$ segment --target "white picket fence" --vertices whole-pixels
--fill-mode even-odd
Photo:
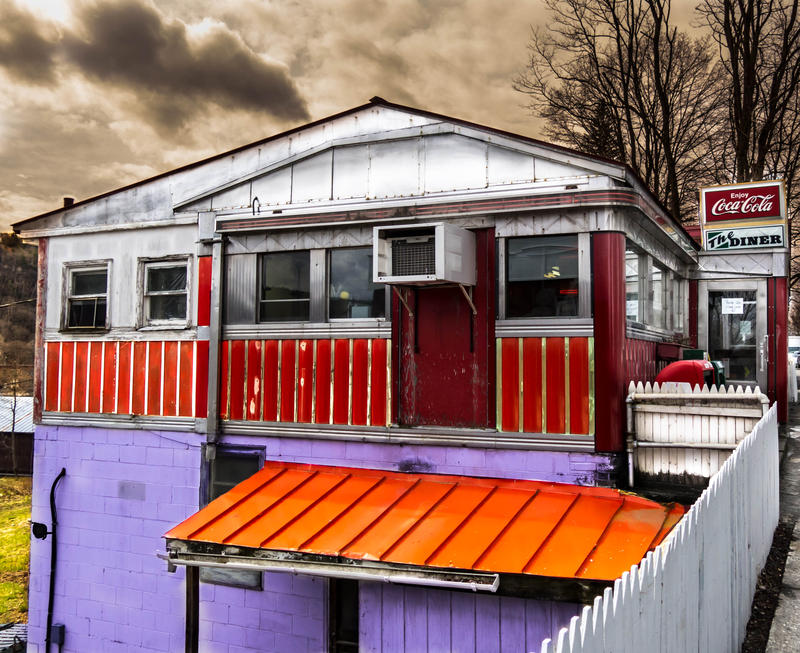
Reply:
[[[729,387],[691,387],[687,384],[637,384],[630,383],[628,398],[628,444],[629,458],[639,477],[674,482],[695,482],[702,486],[722,465],[739,442],[749,433],[768,410],[769,400],[758,388]],[[633,486],[633,474],[629,481]]]
[[[557,641],[543,640],[540,653],[626,653],[692,651],[707,653],[739,651],[744,637],[758,574],[764,565],[778,520],[779,498],[777,413],[774,406],[727,460],[698,500],[664,542],[619,579],[559,633]]]

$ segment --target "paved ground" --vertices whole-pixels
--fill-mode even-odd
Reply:
[[[766,649],[766,653],[798,653],[800,649],[800,529],[796,526],[800,515],[800,404],[790,404],[789,422],[781,435],[781,520],[795,526],[786,563],[781,591],[769,636],[769,641]]]

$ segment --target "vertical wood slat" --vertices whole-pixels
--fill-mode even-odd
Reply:
[[[87,408],[87,412],[92,413],[99,413],[101,404],[102,383],[103,377],[103,343],[100,341],[89,342],[88,361]]]
[[[106,342],[102,344],[104,348],[103,357],[103,376],[101,404],[101,411],[104,413],[114,413],[117,397],[117,355],[118,343],[114,342]]]
[[[219,402],[219,413],[221,419],[228,419],[230,414],[229,407],[229,385],[230,369],[229,361],[230,341],[222,341],[220,348],[219,379],[219,391],[220,395]]]
[[[384,339],[373,339],[372,344],[372,354],[370,374],[370,424],[374,426],[384,426],[388,425],[387,404],[388,357],[388,341]]]
[[[197,340],[194,344],[195,352],[193,365],[194,393],[194,413],[197,418],[204,419],[208,417],[208,386],[209,364],[209,342],[206,340]]]
[[[44,410],[51,411],[59,411],[59,396],[61,377],[59,373],[61,358],[61,343],[55,342],[49,342],[46,346],[46,353],[47,365],[45,377],[45,393]]]
[[[369,358],[368,341],[364,339],[355,339],[352,346],[352,374],[351,423],[357,425],[366,425],[368,417],[368,408]]]
[[[131,379],[133,343],[129,342],[119,342],[117,380],[117,406],[116,410],[117,414],[130,414],[131,410]]]
[[[589,434],[589,412],[590,408],[589,387],[589,355],[588,338],[581,337],[569,339],[569,359],[570,383],[569,387],[570,399],[570,432],[574,434]]]
[[[565,432],[565,398],[563,389],[565,385],[565,343],[563,338],[547,338],[546,345],[546,386],[547,390],[546,407],[546,432],[560,434]]]
[[[279,363],[279,341],[275,340],[264,341],[264,367],[263,390],[263,408],[262,419],[266,421],[278,421]]]
[[[336,339],[333,344],[334,353],[333,386],[333,424],[348,424],[350,401],[350,341],[346,339]]]
[[[263,372],[262,367],[262,341],[258,340],[249,340],[247,346],[247,361],[246,365],[247,373],[245,399],[245,418],[248,420],[259,420],[261,415],[262,396],[261,398]]]
[[[504,338],[501,345],[501,357],[502,373],[500,398],[502,403],[501,417],[502,431],[519,431],[519,392],[520,380],[518,339],[512,338]]]
[[[245,409],[244,402],[245,395],[246,347],[246,341],[238,340],[230,341],[229,368],[229,375],[230,379],[229,384],[230,420],[243,420]]]
[[[296,421],[303,423],[310,423],[312,419],[313,393],[314,387],[314,342],[311,340],[300,340],[298,350],[298,357],[296,381],[297,399],[297,410]]]
[[[296,368],[296,341],[292,340],[283,340],[281,344],[280,373],[280,377],[279,381],[280,385],[280,421],[285,422],[291,422],[295,420]]]
[[[523,430],[527,432],[539,432],[543,431],[542,416],[543,387],[542,382],[542,338],[524,338],[523,343]]]
[[[179,369],[178,374],[180,381],[178,389],[177,406],[177,415],[189,417],[193,415],[192,406],[192,396],[194,365],[193,357],[194,351],[193,343],[190,341],[184,341],[179,343],[178,366]],[[203,367],[207,370],[207,360]],[[207,380],[203,385],[207,387]],[[201,402],[205,405],[206,399]]]
[[[331,410],[330,401],[331,379],[331,340],[317,340],[315,344],[316,348],[315,409],[315,423],[326,424],[330,423]]]
[[[148,415],[161,415],[162,368],[162,342],[156,341],[152,341],[148,343],[148,362],[147,403],[146,410]]]
[[[74,375],[74,386],[72,400],[72,412],[84,413],[87,409],[87,399],[88,349],[89,343],[84,341],[75,342]]]
[[[162,390],[163,400],[162,409],[160,414],[166,416],[176,416],[178,413],[178,386],[177,388],[179,369],[179,343],[175,341],[166,341],[164,344],[164,358],[162,364],[163,389]]]
[[[131,398],[131,413],[137,415],[145,415],[145,398],[147,369],[146,365],[147,355],[147,342],[133,342],[133,348],[131,365],[132,371]]]

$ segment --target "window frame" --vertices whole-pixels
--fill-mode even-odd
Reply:
[[[192,263],[192,256],[188,254],[179,254],[161,257],[141,257],[137,259],[137,288],[138,296],[137,319],[137,328],[144,330],[185,329],[191,326],[193,286]],[[179,267],[180,262],[184,264],[186,269],[186,285],[183,292],[186,296],[186,312],[184,318],[170,319],[152,319],[148,317],[147,300],[148,296],[147,287],[147,269],[162,267]],[[176,291],[160,291],[154,294],[160,296],[182,294]]]
[[[332,255],[334,251],[355,250],[367,250],[372,251],[372,246],[358,246],[330,247],[325,249],[326,264],[323,282],[325,313],[327,323],[347,323],[356,322],[360,323],[377,322],[385,322],[391,310],[391,292],[388,284],[377,283],[373,282],[372,269],[370,265],[370,272],[369,281],[377,286],[384,286],[383,316],[379,316],[355,318],[351,317],[347,318],[332,318],[330,315],[330,308],[331,296],[330,292],[331,280],[331,267]]]
[[[214,460],[207,460],[206,455],[207,447],[203,446],[203,453],[204,469],[201,475],[201,481],[199,491],[199,501],[201,509],[211,502],[211,490],[213,486],[214,464],[220,454],[228,457],[257,458],[257,469],[262,469],[265,461],[265,447],[217,445]],[[205,569],[201,567],[200,574],[201,582],[217,585],[242,588],[251,590],[262,591],[264,587],[263,572],[248,570],[226,570],[225,574],[233,574],[233,578],[250,576],[254,578],[258,575],[258,583],[232,582],[230,578],[226,580],[221,577],[214,577],[215,569],[211,568]]]
[[[103,333],[109,331],[111,323],[111,294],[110,290],[112,286],[112,259],[97,259],[93,260],[73,261],[62,263],[62,305],[61,330],[67,332],[75,332],[87,334],[96,333]],[[81,299],[99,298],[105,296],[106,306],[105,323],[101,326],[95,325],[89,327],[71,326],[69,322],[71,299]],[[106,270],[106,291],[104,295],[97,294],[91,295],[72,295],[72,281],[74,273]]]
[[[325,250],[313,249],[284,249],[259,252],[256,258],[257,269],[256,274],[255,321],[259,325],[274,325],[304,324],[316,322],[320,313],[321,303],[318,288],[315,293],[315,286],[318,282],[316,271],[320,266],[320,251],[324,257]],[[262,299],[265,278],[264,261],[267,256],[273,255],[306,252],[308,256],[309,267],[308,284],[308,290],[309,296],[307,300],[266,300]],[[308,318],[297,320],[264,320],[261,316],[261,308],[263,303],[294,302],[308,301]],[[322,264],[324,270],[324,258]]]
[[[592,307],[591,234],[583,232],[567,232],[555,234],[524,234],[512,236],[497,236],[496,241],[496,288],[497,304],[496,319],[509,325],[534,324],[551,324],[555,322],[561,323],[587,319],[592,317]],[[560,237],[574,237],[576,241],[578,261],[578,272],[577,281],[578,288],[577,311],[576,315],[523,317],[507,317],[508,241],[520,238],[546,238],[555,236]]]

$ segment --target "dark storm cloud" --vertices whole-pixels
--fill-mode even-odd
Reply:
[[[122,2],[85,5],[77,9],[78,29],[64,36],[62,47],[67,60],[78,66],[87,77],[136,92],[150,114],[161,127],[172,128],[181,127],[204,103],[213,103],[224,107],[266,112],[282,120],[308,120],[306,104],[284,67],[264,61],[239,38],[224,28],[214,28],[202,37],[192,38],[182,22],[165,20],[152,6],[132,0]]]
[[[12,77],[20,81],[38,84],[45,84],[54,81],[54,56],[57,46],[53,40],[48,38],[44,32],[46,26],[38,24],[34,16],[10,3],[0,3],[0,66],[4,67]]]

